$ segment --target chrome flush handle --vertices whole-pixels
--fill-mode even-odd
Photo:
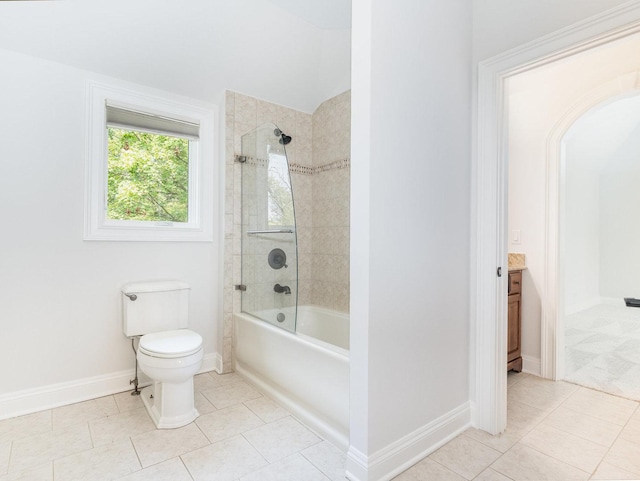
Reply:
[[[136,294],[124,293],[124,295],[128,297],[131,301],[133,301],[137,300],[137,296]]]

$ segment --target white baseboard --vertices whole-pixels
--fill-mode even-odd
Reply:
[[[135,375],[133,369],[60,383],[9,393],[0,395],[0,420],[41,411],[53,408],[127,391],[132,388],[129,382]],[[201,373],[214,370],[219,364],[220,356],[216,353],[204,355]]]
[[[468,401],[448,413],[385,447],[369,456],[364,455],[363,453],[351,446],[347,454],[347,478],[353,481],[386,481],[390,480],[439,448],[451,440],[470,426],[471,405]]]
[[[205,372],[215,371],[221,374],[222,364],[222,356],[217,353],[212,353],[204,355],[202,366],[198,374]]]
[[[541,359],[536,357],[528,356],[522,356],[523,364],[522,371],[526,373],[532,374],[536,376],[541,376]]]

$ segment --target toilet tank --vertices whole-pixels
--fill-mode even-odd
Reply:
[[[158,281],[136,282],[126,284],[121,287],[123,328],[124,336],[131,337],[152,333],[188,327],[188,315],[189,285],[181,281],[170,280],[172,281]]]

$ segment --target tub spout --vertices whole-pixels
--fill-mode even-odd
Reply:
[[[289,295],[291,294],[291,290],[289,286],[281,286],[280,284],[276,284],[274,287],[274,291],[277,293],[283,293],[287,295]]]

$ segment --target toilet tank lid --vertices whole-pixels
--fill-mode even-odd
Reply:
[[[123,285],[121,289],[123,293],[137,293],[158,292],[190,289],[190,286],[186,282],[175,280],[166,280],[162,281],[152,281],[132,282]]]

